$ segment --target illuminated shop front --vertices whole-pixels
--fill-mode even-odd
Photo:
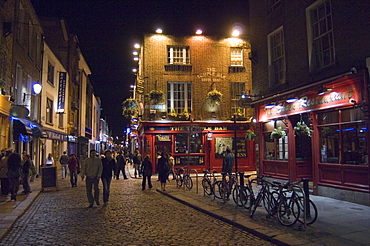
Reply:
[[[247,129],[249,129],[249,123],[236,123],[236,131],[234,131],[234,125],[232,121],[204,122],[177,121],[164,123],[158,122],[150,121],[141,123],[138,130],[139,134],[138,140],[139,142],[139,149],[144,156],[149,155],[154,166],[155,166],[157,153],[163,152],[172,154],[175,159],[175,166],[188,167],[191,169],[195,169],[200,173],[204,170],[214,170],[221,173],[223,156],[227,148],[233,150],[236,146],[237,160],[237,164],[233,171],[255,171],[255,145],[254,140],[249,140],[245,137]]]
[[[353,191],[358,191],[358,196],[364,195],[361,199],[368,199],[369,187],[369,164],[368,160],[369,146],[369,113],[368,108],[369,102],[367,73],[365,72],[349,75],[320,84],[316,84],[311,87],[297,90],[292,93],[286,92],[288,96],[296,95],[296,101],[289,103],[281,95],[258,101],[256,105],[259,128],[259,141],[260,149],[259,153],[260,175],[270,175],[274,177],[293,181],[308,177],[313,183],[314,193],[326,195],[332,191],[328,187],[341,191],[333,195],[334,197],[344,190]],[[270,101],[276,101],[273,106],[269,108]],[[324,91],[318,90],[323,87]]]

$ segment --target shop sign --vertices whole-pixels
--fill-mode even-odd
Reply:
[[[156,135],[156,141],[161,142],[170,142],[171,140],[171,135],[165,135],[160,134]]]
[[[213,133],[212,132],[208,132],[207,135],[207,140],[212,140],[213,138]]]
[[[361,98],[361,94],[360,83],[356,83],[351,80],[349,80],[344,83],[338,84],[333,88],[332,92],[322,95],[318,95],[317,93],[313,93],[305,96],[301,96],[297,101],[293,103],[289,103],[283,102],[279,104],[279,105],[269,109],[265,109],[265,105],[261,106],[259,112],[259,120],[262,121],[270,120],[279,117],[287,116],[305,112],[309,111],[313,111],[337,107],[349,106],[353,105],[353,100],[360,104]]]

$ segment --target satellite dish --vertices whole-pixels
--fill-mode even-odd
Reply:
[[[28,116],[29,114],[29,109],[24,106],[15,106],[11,107],[10,111],[10,115],[18,118],[24,118]]]

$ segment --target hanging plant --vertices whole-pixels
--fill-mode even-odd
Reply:
[[[256,135],[255,134],[253,130],[248,129],[246,132],[246,135],[245,135],[248,140],[253,140]]]
[[[312,130],[307,126],[305,122],[301,120],[299,123],[298,121],[295,127],[294,126],[295,135],[301,136],[305,136],[305,135],[309,137],[311,137],[311,132]]]
[[[286,136],[286,132],[284,130],[283,131],[281,127],[276,128],[278,129],[273,129],[275,130],[271,132],[270,137],[271,139],[275,138],[278,139],[282,138]]]
[[[150,90],[149,97],[150,101],[154,102],[152,103],[154,104],[158,104],[163,101],[163,97],[164,93],[162,91],[156,90],[152,90],[151,92]]]
[[[216,89],[214,89],[210,91],[207,94],[206,99],[210,101],[209,102],[213,105],[219,105],[221,102],[222,96],[223,96],[221,92]]]
[[[177,113],[175,109],[172,109],[170,113],[168,113],[168,115],[173,117],[177,117]]]
[[[138,115],[139,111],[139,108],[137,100],[132,98],[127,98],[122,104],[122,108],[123,112],[122,114],[126,117],[135,116],[133,115]]]

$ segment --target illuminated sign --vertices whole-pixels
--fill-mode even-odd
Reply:
[[[63,113],[65,108],[65,103],[66,85],[66,72],[60,72],[59,75],[59,84],[58,97],[57,112]]]

